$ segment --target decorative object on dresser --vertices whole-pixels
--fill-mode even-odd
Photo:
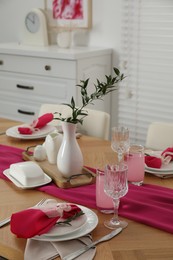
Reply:
[[[69,1],[61,0],[55,0],[51,1],[49,0],[45,0],[44,3],[44,9],[48,19],[49,28],[50,28],[54,29],[58,27],[69,28],[91,28],[92,24],[92,0]]]
[[[48,37],[47,24],[46,17],[44,13],[41,9],[34,9],[32,10],[26,14],[25,19],[24,27],[23,31],[22,44],[40,46],[47,46],[48,44]]]
[[[86,46],[89,41],[85,39],[87,35],[86,32],[90,30],[92,26],[92,0],[84,0],[76,1],[68,0],[70,1],[62,0],[44,0],[44,11],[46,15],[48,23],[49,37],[51,43],[55,44],[57,43],[59,48],[68,48],[72,45],[81,46],[81,43]],[[80,40],[75,36],[74,40],[74,33],[80,34]],[[86,35],[84,37],[84,30]]]

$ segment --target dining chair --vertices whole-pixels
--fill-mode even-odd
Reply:
[[[173,123],[159,122],[152,122],[149,126],[148,128],[146,140],[146,147],[149,148],[156,150],[163,150],[169,147],[173,147]]]
[[[85,109],[88,113],[88,116],[85,117],[82,125],[80,124],[77,125],[77,132],[83,134],[92,136],[107,140],[109,139],[110,123],[110,115],[106,112],[87,108]],[[67,106],[62,104],[42,104],[40,108],[39,115],[40,116],[46,113],[53,113],[58,112],[62,114],[62,117],[66,117],[71,115],[71,111],[70,107]],[[53,120],[50,124],[54,125],[55,126],[61,126],[61,121],[57,120]]]

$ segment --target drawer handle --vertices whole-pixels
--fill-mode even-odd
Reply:
[[[49,65],[45,65],[45,69],[46,71],[50,71],[51,70],[51,66]]]
[[[20,109],[18,109],[18,113],[24,114],[27,115],[35,115],[35,112],[24,111]]]
[[[35,88],[32,86],[26,86],[17,84],[16,87],[22,89],[33,90]]]
[[[3,60],[0,60],[0,65],[3,65],[4,64]]]

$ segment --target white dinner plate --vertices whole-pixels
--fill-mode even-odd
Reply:
[[[162,168],[156,168],[148,167],[146,164],[145,169],[145,171],[153,174],[162,175],[168,175],[173,174],[173,162],[170,162],[170,163],[166,165],[167,164],[164,164],[160,167]],[[154,156],[160,158],[163,151],[157,151],[149,150],[145,150],[145,153],[149,155],[150,156]]]
[[[154,168],[146,166],[145,167],[146,172],[147,171],[151,171],[157,173],[166,173],[170,174],[172,172],[173,174],[173,162],[170,162],[170,163],[166,165],[162,165],[161,168]]]
[[[91,232],[97,226],[98,222],[98,218],[96,214],[93,211],[86,207],[78,205],[85,214],[86,216],[86,220],[84,224],[83,225],[72,232],[67,234],[61,235],[58,234],[60,226],[55,226],[51,229],[53,229],[53,233],[54,234],[50,235],[51,230],[46,234],[41,235],[32,237],[32,239],[36,240],[45,241],[65,241],[81,237]]]
[[[47,125],[35,132],[30,135],[23,135],[18,132],[18,127],[22,127],[22,125],[18,126],[15,126],[8,129],[7,128],[6,135],[8,136],[21,139],[26,139],[30,140],[33,139],[37,139],[46,137],[49,133],[55,130],[56,128],[55,126]]]
[[[29,186],[23,185],[17,180],[10,175],[10,169],[7,169],[3,171],[3,174],[10,180],[19,188],[26,189],[34,188],[37,187],[42,186],[51,182],[52,180],[48,175],[44,173],[44,179],[42,183],[36,185],[32,184],[34,185],[27,185]]]
[[[75,232],[80,230],[86,223],[87,219],[86,214],[83,215],[79,217],[81,218],[76,218],[76,219],[71,221],[71,225],[64,224],[60,225],[57,225],[57,228],[52,228],[47,234],[46,232],[46,237],[59,237],[71,234]],[[57,233],[57,229],[58,227],[58,231]],[[62,219],[58,220],[61,221],[61,220]],[[80,207],[81,209],[81,206]]]
[[[161,172],[163,173],[159,173],[152,171],[146,170],[146,172],[151,174],[160,178],[166,179],[167,178],[172,178],[173,176],[173,171],[172,173],[168,172],[170,173],[165,173]]]

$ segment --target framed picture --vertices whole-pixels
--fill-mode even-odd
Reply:
[[[91,28],[92,24],[92,0],[45,0],[45,10],[48,17],[48,22],[50,27],[54,27],[83,28]]]

